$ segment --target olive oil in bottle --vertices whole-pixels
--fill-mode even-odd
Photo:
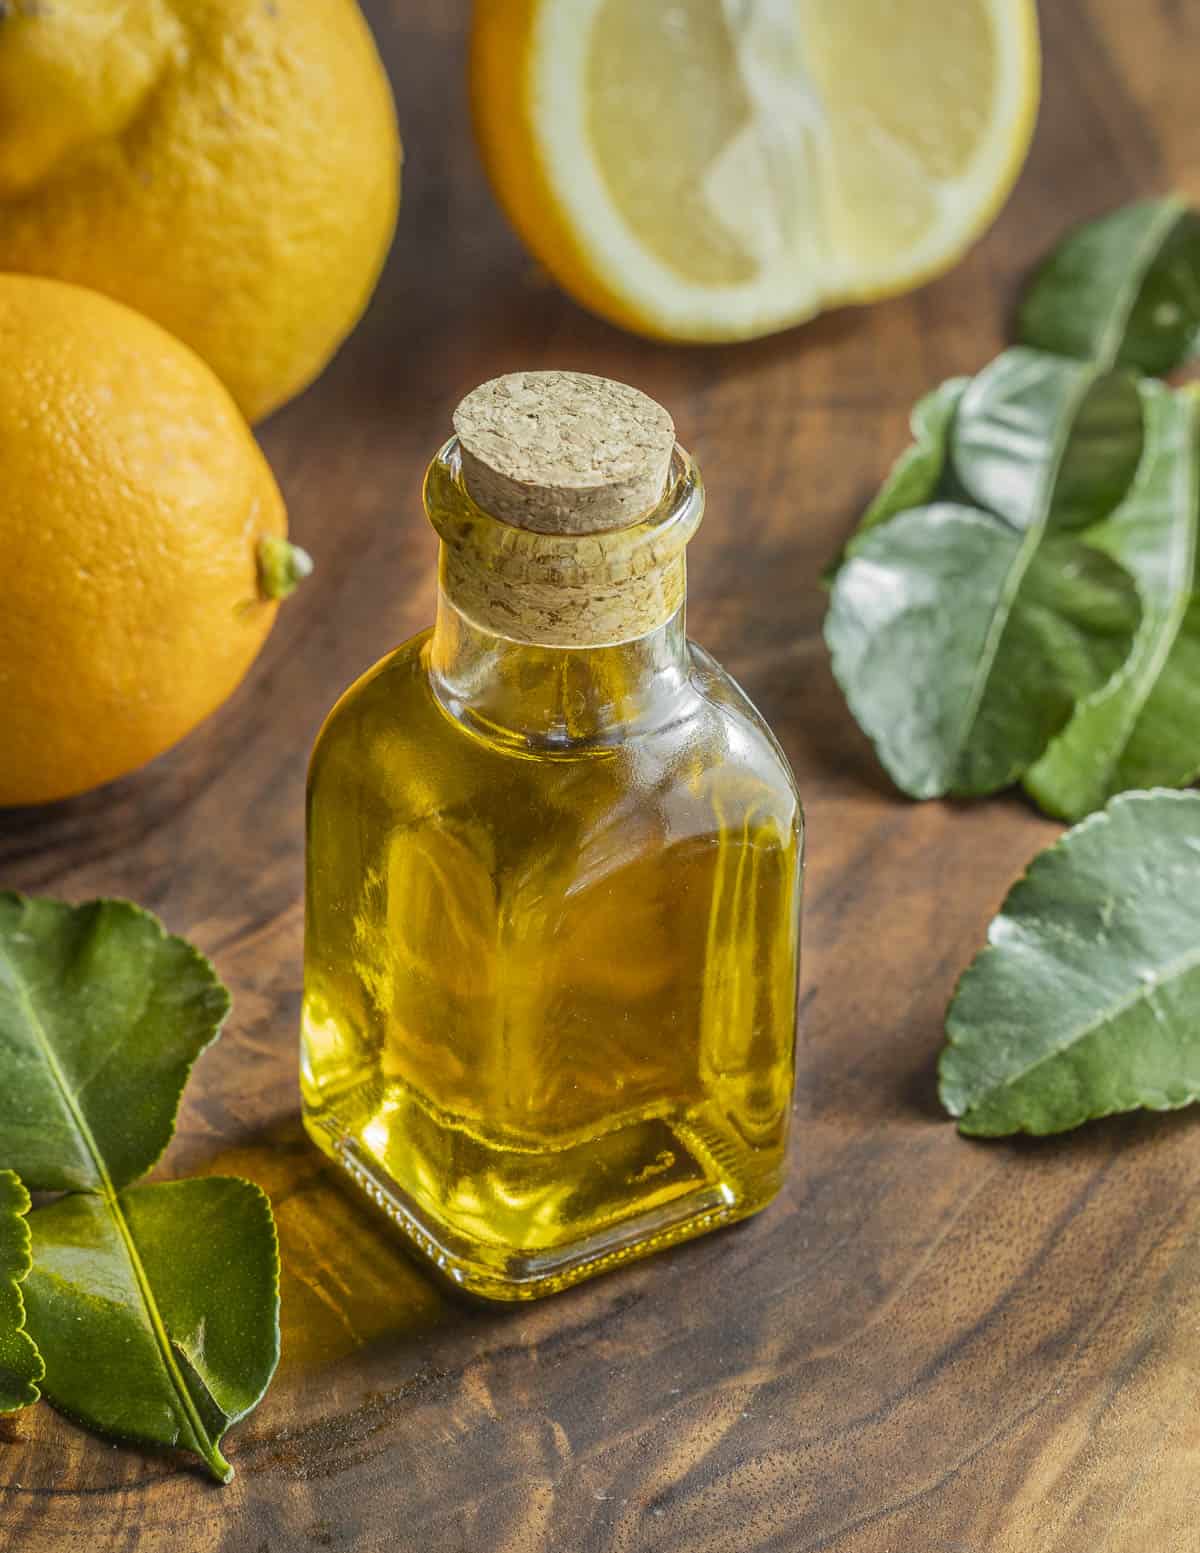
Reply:
[[[348,690],[330,714],[313,751],[309,788],[302,1086],[307,1130],[448,1278],[484,1298],[526,1299],[757,1211],[777,1192],[784,1166],[793,1076],[802,835],[799,805],[786,759],[751,703],[719,666],[684,635],[685,547],[702,517],[703,486],[665,411],[636,390],[592,376],[550,372],[510,374],[469,394],[426,478],[425,508],[441,539],[437,624],[393,652]]]

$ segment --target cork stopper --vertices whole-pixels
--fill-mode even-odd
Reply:
[[[517,372],[486,382],[463,399],[452,418],[460,449],[462,476],[469,494],[482,510],[518,528],[548,534],[581,535],[621,529],[638,522],[660,502],[667,484],[676,437],[671,417],[657,402],[630,386],[593,375],[561,371]]]

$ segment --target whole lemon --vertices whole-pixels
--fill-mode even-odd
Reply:
[[[38,277],[0,275],[0,744],[0,805],[37,803],[78,793],[134,769],[176,742],[227,697],[243,677],[268,633],[288,579],[285,508],[270,470],[229,393],[200,359],[151,321],[116,302],[79,287]]]
[[[10,0],[0,6],[0,269],[51,276],[89,286],[139,309],[187,343],[219,374],[247,416],[256,420],[295,394],[317,375],[364,310],[389,247],[398,205],[400,149],[390,88],[367,25],[353,0],[70,0],[69,5]]]

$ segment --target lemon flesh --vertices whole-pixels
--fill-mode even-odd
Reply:
[[[507,119],[476,102],[485,158],[519,228],[566,289],[619,321],[668,338],[734,339],[783,327],[835,302],[868,299],[906,289],[951,264],[991,221],[1016,177],[1029,145],[1038,98],[1038,48],[1033,0],[592,0],[535,0],[528,8],[525,115]],[[489,137],[525,137],[543,175],[537,192],[553,209],[530,209],[533,182],[505,188],[504,168],[515,161],[485,144]],[[540,242],[542,227],[560,234]]]

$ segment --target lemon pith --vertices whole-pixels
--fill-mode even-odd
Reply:
[[[481,149],[496,191],[519,232],[563,287],[584,304],[627,327],[668,339],[736,339],[777,330],[838,302],[871,300],[917,284],[952,263],[992,220],[1024,161],[1036,114],[1039,64],[1034,0],[689,0],[656,7],[628,0],[477,0],[472,49],[472,95]]]

